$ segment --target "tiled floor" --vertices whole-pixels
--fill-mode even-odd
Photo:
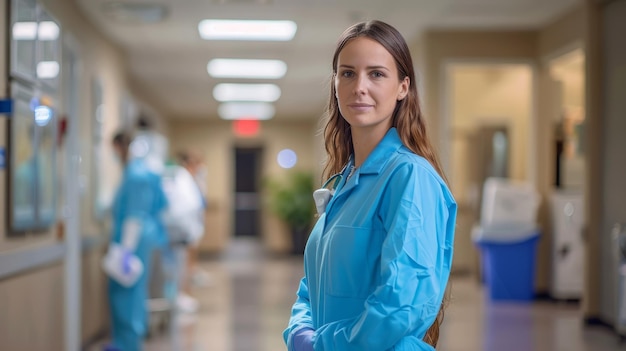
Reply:
[[[222,259],[206,262],[201,265],[211,275],[212,285],[202,288],[195,288],[194,292],[200,303],[200,311],[194,315],[184,315],[171,325],[174,332],[155,333],[146,343],[146,351],[270,351],[285,350],[281,334],[287,322],[291,305],[302,271],[302,257],[264,258],[254,241],[242,240],[234,243]],[[577,305],[545,302],[530,304],[489,304],[475,278],[452,278],[452,301],[447,311],[438,350],[449,351],[603,351],[626,350],[626,344],[619,344],[616,335],[603,328],[583,328]]]
[[[626,350],[626,344],[620,344],[616,335],[604,327],[583,327],[578,305],[569,303],[546,302],[526,303],[515,303],[491,302],[485,297],[482,287],[472,278],[456,278],[452,280],[453,297],[447,312],[442,332],[440,350],[447,351],[601,351]]]

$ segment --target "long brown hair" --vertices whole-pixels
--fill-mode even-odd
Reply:
[[[350,156],[354,152],[350,126],[340,113],[336,93],[334,82],[337,72],[338,56],[348,42],[359,37],[366,37],[374,40],[383,46],[394,58],[398,71],[398,79],[402,80],[406,77],[410,79],[408,95],[397,103],[392,118],[392,126],[396,128],[400,138],[405,146],[413,152],[429,161],[442,178],[446,180],[437,155],[428,138],[425,120],[421,110],[415,79],[415,73],[409,49],[403,37],[393,26],[380,21],[374,20],[355,24],[347,29],[339,38],[333,58],[332,68],[333,72],[330,87],[330,94],[325,116],[326,124],[324,129],[325,145],[328,157],[324,170],[324,177],[328,178],[333,174],[340,172],[348,161]],[[439,328],[444,316],[444,306],[447,302],[448,296],[444,293],[444,300],[435,321],[425,334],[424,341],[435,347],[439,338]]]

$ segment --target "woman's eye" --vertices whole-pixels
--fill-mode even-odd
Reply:
[[[384,77],[384,74],[382,72],[378,71],[373,71],[371,74],[373,77],[378,78]]]
[[[341,76],[347,78],[349,78],[353,76],[355,74],[351,71],[343,71],[342,73],[341,71]]]

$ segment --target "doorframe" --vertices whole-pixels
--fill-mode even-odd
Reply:
[[[583,97],[584,101],[585,122],[589,121],[590,116],[588,115],[589,107],[588,88],[589,84],[588,77],[588,51],[583,40],[575,40],[552,51],[540,57],[539,63],[540,67],[540,72],[545,70],[549,76],[550,66],[554,60],[572,53],[577,50],[581,50],[585,58],[584,73]],[[589,286],[588,282],[593,281],[593,277],[587,273],[593,270],[589,266],[594,264],[589,260],[590,254],[590,241],[600,240],[593,236],[585,235],[583,254],[583,266],[585,271],[583,273],[583,285],[580,298],[582,302],[580,309],[584,311],[585,301],[589,301],[589,297],[594,291]],[[583,201],[584,219],[583,230],[584,234],[589,226],[589,215],[588,206],[584,205],[589,201],[587,181],[584,184]],[[588,171],[589,167],[585,165],[585,177],[589,177]],[[585,152],[584,158],[586,163],[589,156],[589,152]],[[555,191],[555,186],[549,185],[550,191]],[[550,158],[551,163],[557,161],[552,157]],[[589,140],[583,141],[589,146]]]
[[[61,67],[66,68],[66,59],[71,59],[70,68],[71,72],[62,72],[61,88],[63,92],[61,96],[63,111],[66,116],[68,126],[65,147],[65,205],[63,213],[65,225],[65,242],[66,250],[64,262],[65,282],[65,350],[75,350],[80,347],[82,342],[81,329],[81,292],[82,288],[81,277],[81,247],[80,218],[81,213],[80,198],[80,169],[80,157],[79,136],[81,132],[80,127],[81,93],[81,78],[82,63],[78,42],[69,32],[64,32],[61,44]]]

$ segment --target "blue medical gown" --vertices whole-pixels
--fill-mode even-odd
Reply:
[[[457,206],[447,186],[428,161],[403,146],[395,128],[393,127],[346,183],[346,170],[334,195],[312,231],[305,250],[304,263],[304,277],[300,283],[289,324],[283,335],[290,351],[293,335],[302,328],[311,328],[315,330],[313,346],[316,351],[411,350],[435,350],[422,340],[438,314],[451,268]]]
[[[167,204],[161,184],[161,177],[149,169],[141,159],[135,159],[130,162],[125,169],[120,187],[117,193],[113,207],[113,229],[112,242],[120,243],[122,239],[122,228],[124,221],[128,218],[138,218],[141,222],[140,238],[137,244],[135,253],[144,265],[144,272],[133,286],[125,287],[109,278],[109,293],[112,325],[113,331],[113,346],[122,351],[134,351],[142,349],[143,339],[147,331],[148,315],[146,308],[148,296],[148,278],[150,271],[150,260],[153,249],[164,246],[167,242],[167,238],[164,226],[160,218],[160,214]]]

